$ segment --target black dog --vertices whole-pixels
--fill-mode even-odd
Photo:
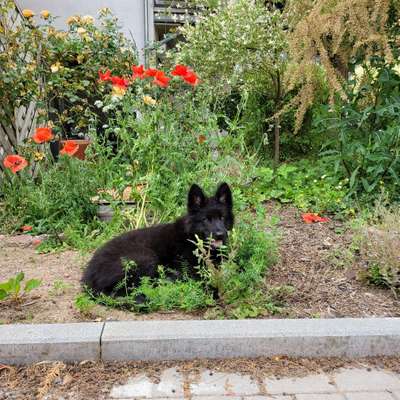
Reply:
[[[158,266],[163,265],[165,268],[175,270],[177,276],[181,275],[186,265],[188,269],[187,274],[196,278],[198,261],[193,253],[196,248],[196,236],[205,241],[209,240],[214,261],[218,262],[218,247],[226,243],[229,230],[233,227],[234,219],[232,208],[233,204],[231,191],[227,183],[222,183],[218,188],[214,196],[207,198],[200,187],[195,184],[191,187],[188,196],[188,213],[174,222],[128,232],[113,239],[97,250],[87,266],[82,279],[83,284],[97,293],[113,294],[117,284],[125,278],[123,266],[124,261],[134,261],[134,266],[128,276],[128,287],[138,286],[142,277],[147,276],[153,278],[158,276]]]

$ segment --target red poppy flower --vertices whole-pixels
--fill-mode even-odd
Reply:
[[[60,154],[66,154],[70,156],[74,155],[78,150],[79,149],[79,145],[74,141],[72,140],[69,140],[65,141],[64,145],[61,151],[60,150]]]
[[[117,76],[113,76],[111,77],[111,81],[113,85],[114,86],[115,86],[126,89],[129,84],[129,81],[126,79],[122,77]]]
[[[48,127],[40,127],[36,129],[35,133],[32,137],[33,141],[38,144],[44,143],[49,141],[53,139],[54,136],[52,132],[52,129]]]
[[[171,78],[167,77],[163,71],[158,71],[155,76],[153,83],[161,87],[167,87]]]
[[[12,173],[17,174],[15,173],[25,168],[28,164],[27,160],[24,158],[18,155],[7,155],[3,161],[4,167],[10,169]]]
[[[145,73],[143,65],[138,66],[134,65],[133,67],[132,65],[133,76],[132,74],[132,79],[137,79],[135,78],[143,79],[145,78],[144,73]]]
[[[174,76],[179,76],[183,77],[187,75],[190,71],[187,66],[179,64],[177,65],[176,65],[174,69],[171,73]]]
[[[196,86],[199,82],[199,80],[197,76],[194,72],[190,71],[184,76],[183,75],[183,80],[187,83],[193,86]]]
[[[326,218],[318,216],[318,214],[312,213],[305,213],[301,215],[303,220],[306,224],[309,224],[317,222],[328,222],[330,218]]]
[[[158,71],[157,69],[149,68],[144,71],[144,76],[147,77],[155,77],[155,75],[156,75]]]
[[[110,81],[111,79],[111,72],[112,71],[108,70],[104,73],[103,73],[99,70],[98,72],[100,81]]]
[[[33,229],[32,226],[29,225],[25,225],[20,228],[23,232],[28,232],[32,230]]]

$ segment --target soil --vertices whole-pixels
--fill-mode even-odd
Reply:
[[[370,286],[358,278],[363,266],[355,261],[350,247],[352,240],[352,233],[340,222],[332,220],[326,223],[305,224],[302,220],[300,212],[292,207],[284,207],[272,203],[267,206],[269,215],[279,216],[280,221],[278,225],[281,236],[279,262],[268,272],[267,283],[269,287],[292,286],[293,293],[284,297],[285,304],[280,315],[265,315],[264,318],[296,318],[375,317],[400,316],[400,303],[390,291]],[[0,323],[42,323],[115,320],[160,319],[198,319],[203,317],[204,312],[193,313],[171,312],[140,314],[97,306],[88,314],[79,313],[74,305],[74,299],[81,291],[79,282],[84,264],[91,255],[82,255],[75,251],[67,251],[59,253],[39,254],[35,248],[35,239],[28,235],[0,236],[0,282],[4,281],[23,270],[27,279],[34,278],[43,280],[41,286],[35,289],[17,304],[9,301],[0,302]]]
[[[28,366],[18,367],[0,365],[0,400],[19,400],[64,399],[79,400],[96,399],[100,400],[108,398],[108,394],[113,384],[125,384],[127,379],[143,373],[157,383],[163,370],[174,367],[183,374],[185,388],[189,385],[204,368],[217,372],[231,372],[249,375],[254,379],[260,381],[266,376],[285,377],[305,376],[324,372],[328,374],[340,368],[347,367],[354,367],[382,369],[400,373],[400,359],[386,357],[352,360],[334,358],[322,359],[312,359],[304,358],[292,359],[285,357],[274,357],[272,358],[221,360],[198,360],[182,362],[119,362],[105,363],[86,361],[77,364],[65,364],[61,362],[43,362]]]

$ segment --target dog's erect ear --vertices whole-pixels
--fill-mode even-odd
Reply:
[[[219,203],[223,204],[231,208],[233,204],[232,198],[232,194],[229,186],[227,183],[224,183],[220,184],[216,192],[215,197]]]
[[[193,184],[190,189],[189,191],[188,198],[188,211],[195,211],[204,206],[206,202],[206,198],[204,194],[202,189],[197,185]]]

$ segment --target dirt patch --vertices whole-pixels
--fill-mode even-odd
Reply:
[[[309,317],[318,318],[351,317],[400,316],[400,303],[389,290],[378,289],[360,281],[357,276],[362,266],[354,262],[351,249],[352,235],[341,223],[333,220],[327,223],[305,224],[298,210],[292,207],[284,207],[270,203],[268,207],[268,214],[278,216],[280,220],[279,227],[281,234],[279,262],[269,271],[267,282],[269,287],[288,285],[294,288],[293,293],[285,298],[286,304],[282,314],[271,316],[275,318],[289,317],[294,318]],[[8,279],[20,271],[24,271],[27,279],[36,278],[42,280],[43,284],[18,305],[0,301],[0,323],[17,323],[67,322],[103,320],[184,319],[203,319],[204,312],[191,313],[169,312],[142,314],[96,306],[89,315],[79,314],[74,305],[74,300],[81,290],[79,282],[84,265],[89,256],[83,256],[73,250],[60,253],[39,254],[35,251],[34,242],[29,235],[0,236],[0,282]]]
[[[173,367],[183,374],[188,382],[205,368],[217,372],[230,372],[247,374],[259,381],[268,376],[283,377],[305,376],[309,374],[328,373],[344,367],[380,368],[399,373],[400,369],[400,359],[384,357],[354,360],[347,360],[335,358],[323,359],[309,359],[305,358],[293,359],[285,357],[275,357],[271,358],[220,360],[199,360],[183,362],[128,362],[98,363],[86,361],[76,364],[66,364],[58,362],[48,363],[40,363],[29,366],[20,367],[0,366],[0,400],[60,399],[61,398],[78,400],[97,399],[106,399],[113,384],[125,384],[128,378],[144,373],[157,383],[163,370]]]
[[[285,312],[286,316],[292,318],[316,317],[323,318],[346,317],[394,317],[400,315],[400,303],[393,295],[391,291],[370,286],[358,278],[363,269],[363,263],[359,262],[353,256],[357,249],[352,248],[352,232],[345,227],[343,223],[332,220],[327,223],[304,224],[302,220],[300,211],[292,207],[281,207],[271,204],[269,208],[269,213],[279,215],[280,219],[279,228],[282,235],[280,245],[280,257],[278,263],[269,271],[268,282],[271,286],[290,285],[294,287],[294,293],[288,297]]]

